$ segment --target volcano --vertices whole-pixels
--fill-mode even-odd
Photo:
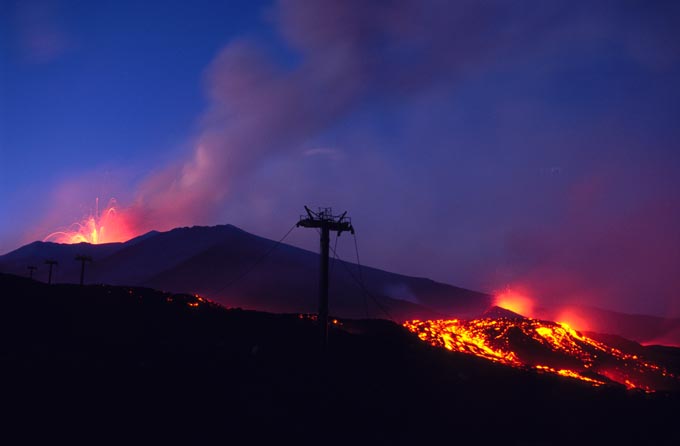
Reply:
[[[79,283],[80,264],[74,260],[76,255],[89,255],[94,261],[86,267],[85,282],[129,286],[140,286],[204,296],[224,306],[283,313],[312,313],[317,311],[317,281],[319,258],[316,253],[257,236],[231,225],[220,225],[211,227],[198,226],[178,228],[165,232],[153,231],[123,243],[87,244],[62,244],[47,242],[34,242],[0,257],[0,271],[21,275],[26,275],[28,265],[39,266],[34,277],[40,280],[47,280],[46,258],[59,261],[55,276],[58,283]],[[490,295],[423,278],[406,276],[334,259],[330,279],[330,312],[334,317],[355,318],[390,318],[397,321],[496,318],[516,318],[522,316],[504,308],[491,308],[494,299]],[[644,344],[680,345],[680,320],[646,315],[629,315],[592,307],[573,307],[571,312],[593,322],[591,337],[597,339],[603,335],[613,335]],[[540,318],[547,320],[560,320],[558,311],[546,311]]]

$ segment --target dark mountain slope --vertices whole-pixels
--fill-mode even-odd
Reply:
[[[0,257],[0,272],[8,272],[20,275],[28,275],[27,266],[32,265],[37,267],[33,277],[38,280],[47,281],[49,266],[43,263],[48,259],[55,260],[59,263],[53,268],[53,282],[68,282],[75,283],[79,282],[80,264],[75,261],[75,255],[86,255],[96,259],[102,259],[110,256],[127,245],[123,243],[116,243],[93,245],[88,243],[70,244],[63,244],[36,241]]]
[[[177,228],[167,232],[160,232],[137,243],[129,245],[126,242],[124,247],[113,255],[105,257],[92,268],[93,282],[136,285],[143,285],[152,277],[169,270],[201,252],[226,242],[233,242],[249,235],[244,231],[230,225],[212,227]]]
[[[69,245],[35,242],[0,257],[0,271],[27,276],[27,264],[39,266],[34,276],[40,280],[47,281],[47,266],[42,262],[49,257],[60,261],[53,280],[62,283],[75,283],[79,282],[80,264],[73,259],[78,254],[90,255],[94,261],[86,266],[85,283],[101,283],[136,286],[146,286],[179,292],[200,293],[225,305],[250,309],[283,312],[311,312],[317,309],[318,277],[318,254],[284,244],[279,245],[269,256],[263,257],[276,243],[229,225],[211,227],[178,228],[167,232],[152,232],[123,243],[100,245],[79,244]],[[391,317],[397,319],[465,318],[477,317],[491,306],[491,296],[422,278],[404,276],[368,267],[358,268],[356,264],[332,261],[330,284],[330,309],[332,314],[343,317]],[[628,315],[590,307],[569,307],[572,313],[592,323],[592,330],[618,335],[646,344],[680,345],[680,320],[641,315]],[[551,313],[549,309],[539,317],[550,320],[558,319],[563,308],[558,308]],[[359,278],[363,279],[364,288],[359,285]]]
[[[262,257],[274,247],[274,242],[245,233],[229,237],[179,264],[147,280],[144,284],[152,287],[205,294],[227,305],[274,311],[315,311],[317,306],[319,258],[317,254],[287,245],[280,245],[266,257]],[[407,318],[440,317],[453,314],[475,314],[488,306],[490,296],[425,279],[403,276],[368,267],[360,268],[354,264],[333,260],[331,264],[330,284],[331,312],[339,316],[350,317],[366,316],[366,305],[370,316],[386,317],[383,308],[394,318]],[[409,300],[401,299],[408,289]]]
[[[398,325],[378,320],[344,320],[330,331],[330,353],[324,358],[318,354],[315,321],[294,316],[225,309],[187,295],[164,293],[148,289],[104,286],[47,285],[0,273],[0,366],[3,370],[2,427],[4,436],[30,444],[37,442],[99,443],[157,443],[228,444],[314,443],[347,444],[409,444],[429,442],[524,445],[583,444],[676,444],[675,419],[680,402],[676,394],[643,394],[614,387],[593,388],[580,382],[508,368],[480,359],[430,347]]]
[[[60,263],[58,281],[76,283],[79,279],[79,264],[73,260],[77,252],[91,255],[95,261],[87,266],[86,282],[138,286],[147,286],[180,292],[201,293],[226,305],[273,311],[311,311],[315,309],[318,290],[318,254],[282,244],[260,263],[263,255],[270,251],[276,242],[244,232],[230,224],[212,227],[178,228],[168,232],[152,233],[122,244],[102,245],[58,245],[39,242],[0,257],[0,270],[24,275],[28,263],[42,262],[46,256],[58,256]],[[356,265],[334,261],[331,280],[331,311],[338,316],[363,316],[368,315],[385,317],[386,312],[395,318],[414,318],[473,315],[482,312],[490,304],[490,296],[425,279],[405,276],[367,267],[359,271]],[[359,284],[361,276],[367,294]]]

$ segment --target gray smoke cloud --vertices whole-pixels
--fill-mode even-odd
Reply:
[[[155,226],[178,224],[183,221],[199,221],[213,217],[229,198],[229,190],[272,158],[300,148],[371,101],[400,104],[425,90],[431,90],[441,84],[450,86],[458,76],[475,71],[514,38],[540,26],[554,11],[530,14],[521,28],[506,16],[518,14],[510,3],[393,1],[383,2],[346,1],[321,1],[317,2],[281,1],[272,16],[290,50],[295,54],[296,62],[291,66],[280,64],[263,48],[248,40],[232,42],[222,49],[206,72],[206,88],[210,105],[201,120],[203,129],[196,139],[191,157],[152,176],[143,184],[139,196],[139,205],[145,211],[144,220]]]
[[[662,2],[583,2],[436,1],[282,0],[267,16],[282,38],[282,48],[272,48],[251,38],[227,43],[204,73],[207,103],[190,156],[149,176],[140,186],[134,212],[141,228],[166,229],[180,225],[230,222],[272,238],[280,236],[304,204],[334,205],[350,210],[358,225],[367,264],[488,291],[517,283],[530,288],[546,304],[582,302],[628,311],[679,315],[676,296],[680,284],[673,270],[679,264],[678,159],[671,101],[680,95],[671,75],[678,72],[680,45],[674,23],[679,7]],[[308,237],[293,234],[292,241],[314,249]]]

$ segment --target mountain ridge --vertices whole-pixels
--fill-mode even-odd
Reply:
[[[83,252],[95,260],[86,266],[85,282],[137,286],[147,286],[180,292],[199,293],[227,306],[238,306],[255,310],[298,311],[316,311],[318,290],[318,254],[294,246],[276,242],[247,232],[235,226],[227,225],[182,227],[163,232],[149,232],[127,242],[102,245],[63,245],[46,242],[35,242],[0,257],[0,269],[15,274],[25,274],[28,263],[39,263],[48,254],[60,262],[55,275],[58,282],[78,282],[80,267],[72,258]],[[481,313],[492,301],[489,295],[422,278],[406,276],[370,267],[357,265],[335,259],[331,275],[331,312],[340,316],[392,317],[397,319],[445,317],[453,313],[472,316]],[[40,278],[46,273],[41,268],[34,277]],[[359,284],[359,276],[365,280]]]
[[[34,278],[47,281],[47,268],[43,263],[48,257],[60,261],[53,274],[53,282],[79,282],[80,264],[73,259],[78,254],[90,255],[94,261],[86,266],[85,283],[103,283],[115,285],[146,286],[170,291],[202,294],[226,306],[277,312],[316,312],[318,289],[318,253],[255,235],[230,224],[213,226],[185,226],[166,231],[150,231],[126,242],[95,245],[84,243],[70,245],[36,241],[0,256],[0,271],[27,276],[27,265],[38,266]],[[399,320],[422,319],[471,318],[480,316],[492,306],[493,299],[490,295],[421,277],[407,276],[375,268],[334,259],[330,280],[330,312],[339,317],[378,317]],[[591,307],[577,307],[574,312],[597,324],[591,331],[620,336],[644,344],[680,345],[680,320],[647,315],[632,315]],[[558,311],[549,311],[539,316],[552,320],[559,319]]]

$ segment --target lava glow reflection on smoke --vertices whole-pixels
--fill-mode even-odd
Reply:
[[[506,309],[523,316],[530,317],[534,317],[534,305],[532,300],[523,293],[510,289],[508,289],[494,296],[494,305]]]
[[[97,244],[127,241],[134,236],[126,217],[124,213],[119,212],[115,199],[111,199],[103,211],[99,212],[99,200],[97,197],[95,211],[84,217],[81,221],[71,224],[68,228],[58,231],[53,232],[45,237],[42,241],[50,241],[58,243],[72,244],[85,242],[86,243]]]
[[[574,311],[572,311],[565,309],[560,311],[558,315],[557,320],[564,325],[567,325],[581,331],[589,331],[593,329],[590,324],[585,318]]]

